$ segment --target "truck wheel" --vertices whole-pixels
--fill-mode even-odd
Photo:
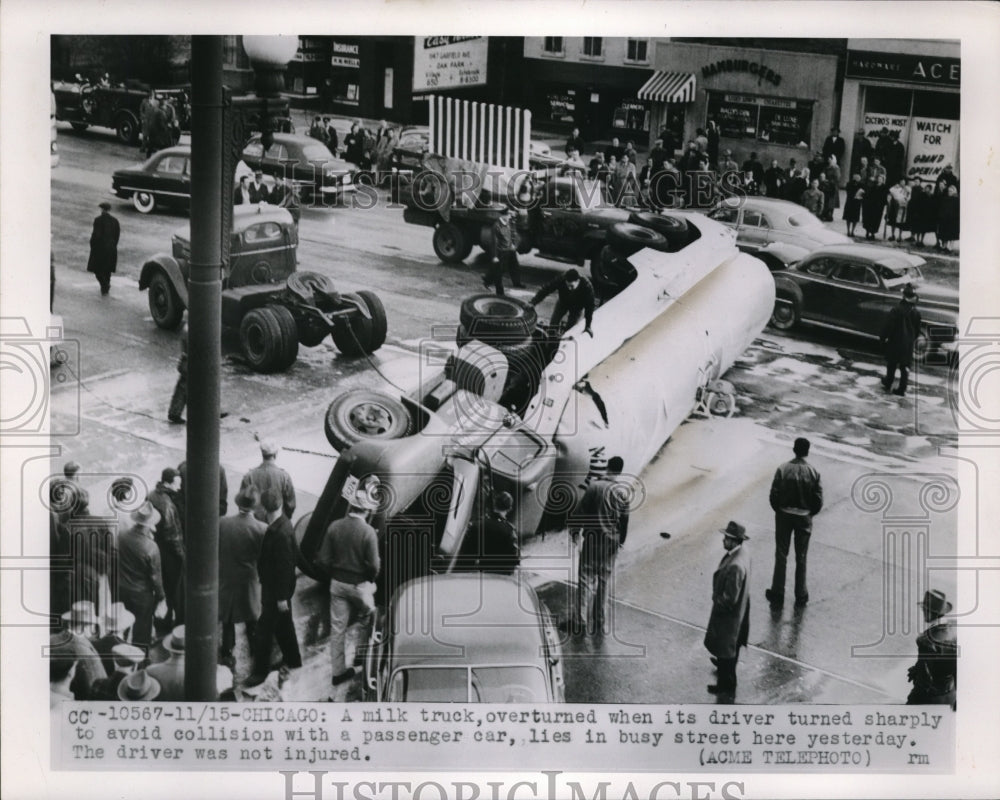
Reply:
[[[119,140],[125,144],[134,145],[138,142],[138,120],[129,112],[124,112],[117,117],[116,122],[116,133]]]
[[[148,291],[148,304],[151,315],[156,325],[162,329],[173,330],[179,326],[183,313],[184,307],[168,276],[163,271],[157,271],[151,278]]]
[[[368,290],[360,290],[357,294],[364,302],[371,316],[370,329],[367,343],[362,340],[365,347],[366,353],[372,353],[378,350],[385,342],[387,333],[387,317],[383,303],[376,294]]]
[[[412,432],[412,419],[404,404],[398,399],[384,393],[363,388],[348,391],[335,398],[328,407],[324,422],[325,435],[332,446],[342,452],[353,444],[363,440],[382,440],[402,438]]]
[[[315,347],[322,343],[329,332],[329,330],[326,324],[308,315],[302,315],[297,325],[297,333],[299,342],[304,346],[309,347]]]
[[[800,303],[795,297],[781,294],[777,296],[770,322],[771,326],[779,330],[785,331],[793,329],[800,321],[801,317]]]
[[[509,343],[522,341],[531,336],[537,322],[537,313],[533,307],[524,302],[512,297],[502,297],[492,294],[477,294],[465,299],[460,306],[460,323],[471,336],[487,343],[492,343],[498,340]]]
[[[133,207],[142,214],[148,214],[155,210],[156,204],[156,200],[154,195],[150,193],[141,191],[133,192],[132,199]]]
[[[279,305],[270,305],[266,307],[271,311],[278,323],[281,333],[283,347],[281,363],[278,369],[282,371],[290,367],[297,359],[299,345],[298,328],[293,314],[287,307]]]
[[[351,315],[347,320],[340,323],[334,328],[331,336],[338,350],[345,355],[355,357],[366,355],[376,351],[385,341],[387,326],[385,310],[379,298],[370,291],[363,290],[357,293],[345,294],[344,297],[364,305],[372,316],[371,320],[365,319],[360,313]]]
[[[267,373],[278,371],[283,368],[284,362],[287,357],[287,347],[282,326],[271,307],[252,309],[241,321],[239,331],[240,343],[245,359],[256,372]]]
[[[442,223],[435,228],[432,241],[433,249],[440,260],[445,263],[460,263],[470,254],[472,247],[472,243],[469,238],[461,228],[453,223]]]
[[[613,224],[607,233],[607,240],[610,245],[627,256],[647,247],[662,251],[668,251],[670,247],[666,237],[648,227],[627,222]]]
[[[82,132],[88,129],[89,124],[84,122],[70,122],[71,126],[73,130],[78,132]]]
[[[632,212],[627,222],[649,228],[664,236],[673,251],[683,248],[690,241],[690,229],[686,220],[675,217],[647,212]]]

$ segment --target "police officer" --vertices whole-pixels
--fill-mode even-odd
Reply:
[[[519,265],[517,257],[518,235],[514,221],[512,208],[506,207],[501,212],[492,229],[496,252],[496,261],[492,262],[483,280],[484,287],[488,289],[493,286],[498,297],[504,295],[502,277],[505,270],[509,273],[513,288],[523,288],[519,275]]]

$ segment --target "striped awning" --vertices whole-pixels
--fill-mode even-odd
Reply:
[[[686,103],[694,100],[696,87],[695,74],[682,72],[656,71],[652,76],[639,90],[637,94],[638,99],[669,103]]]

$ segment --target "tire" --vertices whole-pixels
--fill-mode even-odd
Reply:
[[[158,327],[168,330],[175,330],[180,324],[184,309],[182,302],[168,276],[162,271],[157,271],[151,278],[148,290],[148,304],[151,316]]]
[[[360,292],[343,295],[347,299],[352,300],[366,307],[371,315],[371,320],[365,319],[360,313],[354,314],[337,325],[332,332],[331,337],[339,351],[349,357],[359,357],[375,352],[385,342],[387,324],[384,307],[378,297],[370,291],[363,290]]]
[[[627,256],[647,247],[665,252],[670,249],[667,239],[660,233],[645,226],[626,222],[613,224],[607,232],[607,242],[614,248]]]
[[[688,244],[691,234],[689,226],[686,220],[676,217],[648,212],[632,212],[627,222],[649,228],[663,235],[670,246],[671,251],[679,250]]]
[[[287,357],[287,347],[282,326],[271,306],[251,310],[241,321],[239,331],[240,342],[244,357],[254,370],[261,373],[269,373],[278,371],[283,368],[284,362]]]
[[[477,294],[465,299],[461,304],[459,318],[460,323],[471,336],[485,342],[490,343],[498,340],[509,343],[522,341],[530,337],[537,323],[537,314],[534,308],[526,303],[515,298],[497,296],[493,294]]]
[[[709,392],[706,400],[706,404],[710,414],[714,416],[718,416],[727,418],[732,417],[736,407],[735,397],[729,393],[725,393]]]
[[[790,330],[797,326],[801,320],[801,310],[800,301],[793,297],[779,295],[776,300],[773,312],[770,319],[770,325],[776,329],[784,331]]]
[[[155,196],[151,193],[142,191],[133,192],[132,199],[133,207],[142,214],[148,214],[153,212],[157,205]]]
[[[322,343],[330,331],[325,324],[314,318],[308,315],[303,314],[300,319],[297,325],[297,334],[299,342],[306,347],[315,347]]]
[[[412,433],[413,421],[407,409],[401,400],[381,392],[360,388],[348,391],[335,398],[328,407],[324,421],[324,432],[329,443],[341,453],[358,441],[399,439]]]
[[[116,120],[116,134],[119,140],[124,143],[130,145],[137,145],[139,128],[138,121],[130,112],[124,112]]]
[[[434,252],[442,262],[451,264],[460,263],[468,256],[472,248],[472,244],[465,232],[458,226],[453,223],[442,223],[435,228],[432,241]]]
[[[70,122],[71,126],[73,130],[78,132],[82,132],[88,129],[89,124],[84,122]]]
[[[371,316],[369,339],[366,345],[366,353],[370,354],[376,351],[385,343],[387,332],[387,316],[383,303],[376,294],[368,290],[362,290],[357,293],[363,300]]]
[[[595,291],[602,300],[610,299],[632,282],[636,276],[636,271],[615,248],[606,245],[591,261],[591,278]]]
[[[279,305],[270,305],[266,307],[271,311],[278,323],[281,333],[283,346],[281,363],[277,371],[282,371],[292,366],[297,359],[299,345],[298,332],[298,327],[292,313],[287,307]]]

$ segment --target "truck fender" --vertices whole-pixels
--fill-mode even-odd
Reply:
[[[186,281],[176,260],[167,254],[156,254],[142,266],[139,281],[139,289],[144,290],[148,288],[153,277],[158,272],[163,272],[171,282],[184,307],[188,307],[188,295]]]

